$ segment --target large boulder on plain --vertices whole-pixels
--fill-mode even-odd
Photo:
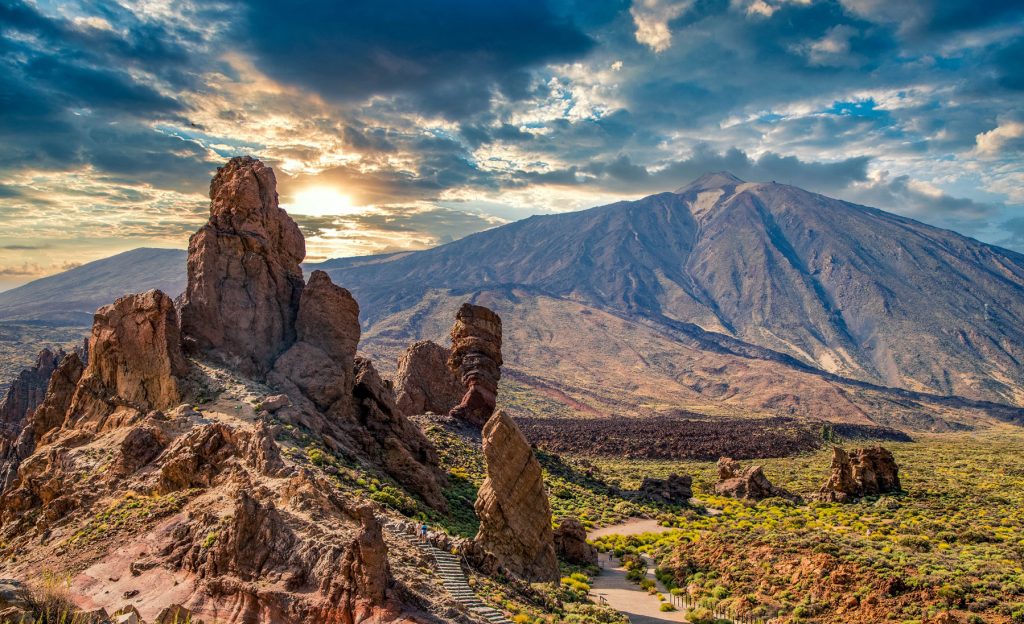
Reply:
[[[247,156],[234,158],[218,170],[210,186],[210,217],[208,223],[190,238],[187,269],[188,283],[181,304],[182,331],[189,347],[208,354],[246,374],[261,378],[270,370],[275,360],[295,339],[296,318],[304,283],[300,264],[306,255],[304,239],[297,225],[279,205],[274,171],[258,160]]]
[[[559,577],[559,568],[555,549],[550,506],[542,478],[541,468],[529,444],[516,424],[505,412],[498,410],[483,427],[483,449],[486,462],[487,476],[478,493],[475,509],[480,521],[480,527],[475,540],[482,548],[493,556],[499,566],[529,581],[538,582],[555,582]]]
[[[772,484],[764,474],[762,466],[758,465],[744,467],[738,462],[730,458],[720,458],[717,465],[719,474],[719,480],[715,487],[717,495],[753,501],[758,501],[774,497],[784,498],[795,502],[800,500],[799,496]]]
[[[831,502],[847,502],[866,496],[873,496],[901,491],[898,466],[892,453],[882,446],[856,449],[848,452],[839,447],[834,447],[830,475],[819,491],[819,499]]]
[[[688,475],[679,475],[674,473],[663,479],[648,477],[644,478],[638,491],[642,498],[667,505],[686,505],[693,496],[692,485],[692,478]]]
[[[450,416],[477,426],[483,426],[494,412],[500,375],[500,368],[503,363],[501,353],[502,333],[501,318],[487,307],[464,303],[458,311],[455,324],[451,330],[452,346],[448,364],[452,372],[458,376],[465,389],[461,402],[450,411]]]
[[[587,542],[587,532],[581,521],[576,518],[563,518],[553,534],[556,552],[560,558],[570,563],[578,565],[598,565],[598,554],[596,548]]]

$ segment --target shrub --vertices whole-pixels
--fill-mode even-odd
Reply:
[[[663,612],[668,612],[675,611],[677,608],[670,603],[665,602],[660,605],[659,609]]]

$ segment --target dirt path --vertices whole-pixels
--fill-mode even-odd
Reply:
[[[629,617],[631,624],[656,624],[670,622],[686,622],[685,611],[661,612],[660,608],[661,604],[656,595],[651,595],[626,579],[626,571],[619,561],[603,553],[599,555],[602,566],[602,573],[593,579],[591,594],[596,599],[603,597],[608,605]],[[635,535],[645,533],[657,533],[676,530],[660,526],[656,520],[637,518],[623,523],[594,530],[588,534],[588,539],[592,540],[607,535]],[[661,583],[656,581],[658,590],[668,598],[669,592]],[[653,568],[648,570],[648,578],[654,579]]]
[[[595,599],[604,598],[608,605],[627,616],[632,624],[659,624],[669,622],[686,622],[685,611],[660,612],[661,602],[654,596],[640,589],[637,584],[631,582],[626,579],[626,571],[618,561],[605,554],[600,554],[603,567],[601,574],[593,579],[591,594]],[[667,598],[669,593],[659,581],[658,588]],[[649,570],[649,578],[653,578],[653,570]]]
[[[593,540],[608,535],[616,534],[625,536],[646,533],[658,533],[671,531],[672,529],[660,526],[656,520],[652,519],[638,518],[634,518],[622,523],[597,529],[589,532],[587,538]]]

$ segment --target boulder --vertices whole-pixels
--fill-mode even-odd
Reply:
[[[644,478],[638,492],[642,498],[655,502],[670,505],[686,505],[693,496],[692,487],[692,478],[688,475],[680,475],[673,473],[665,479],[660,479],[648,477]]]
[[[774,497],[779,497],[796,502],[800,500],[799,496],[779,487],[773,486],[763,472],[763,467],[759,465],[744,467],[738,462],[730,458],[720,458],[717,465],[719,474],[719,480],[715,487],[717,495],[747,500],[756,501]]]
[[[556,552],[560,558],[570,563],[578,565],[598,565],[598,552],[591,544],[587,543],[587,533],[585,527],[577,518],[562,518],[558,527],[553,534]]]
[[[321,411],[331,410],[337,403],[341,402],[336,411],[348,412],[354,383],[354,366],[357,347],[360,337],[359,306],[348,291],[334,284],[324,271],[314,271],[300,299],[296,325],[297,341],[277,360],[269,377],[271,383],[293,394],[298,391]]]
[[[493,555],[498,565],[512,573],[532,582],[556,582],[559,577],[559,567],[555,550],[550,507],[543,481],[541,468],[529,444],[513,420],[504,412],[499,410],[493,414],[483,428],[483,446],[487,476],[478,493],[475,509],[481,525],[475,540],[484,550]]]
[[[451,351],[427,339],[412,344],[399,358],[395,384],[396,388],[396,403],[399,410],[408,415],[429,413],[446,414],[459,403],[465,391],[459,377],[449,369],[447,363],[451,355]]]
[[[488,308],[465,303],[459,309],[456,316],[456,322],[451,331],[452,347],[448,365],[452,372],[458,376],[465,389],[461,402],[449,412],[451,416],[476,426],[483,426],[494,412],[500,376],[500,368],[503,363],[501,354],[502,330],[500,317]]]
[[[305,256],[304,239],[296,223],[279,207],[274,171],[258,160],[247,156],[234,158],[218,170],[210,186],[210,217],[208,223],[190,238],[187,264],[188,282],[181,304],[182,331],[188,348],[207,353],[246,374],[261,378],[269,371],[277,357],[295,341],[295,323],[304,284],[300,264]]]
[[[898,466],[891,452],[880,446],[856,449],[848,452],[839,447],[834,447],[829,477],[819,492],[819,499],[830,502],[848,502],[866,496],[873,496],[901,491]]]
[[[78,383],[64,422],[64,427],[71,426],[99,431],[130,422],[151,410],[162,410],[178,405],[182,400],[183,378],[188,374],[188,366],[182,350],[175,307],[171,299],[160,290],[152,290],[145,293],[125,296],[97,310],[89,342],[89,361]]]

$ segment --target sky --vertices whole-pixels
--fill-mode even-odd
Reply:
[[[209,178],[230,157],[249,153],[266,161],[277,173],[281,203],[303,227],[310,261],[434,246],[529,215],[575,210],[675,189],[708,171],[726,170],[748,181],[778,181],[907,216],[1024,252],[1024,3],[992,0],[501,0],[434,0],[156,1],[0,0],[0,290],[134,247],[183,247],[207,216]]]

